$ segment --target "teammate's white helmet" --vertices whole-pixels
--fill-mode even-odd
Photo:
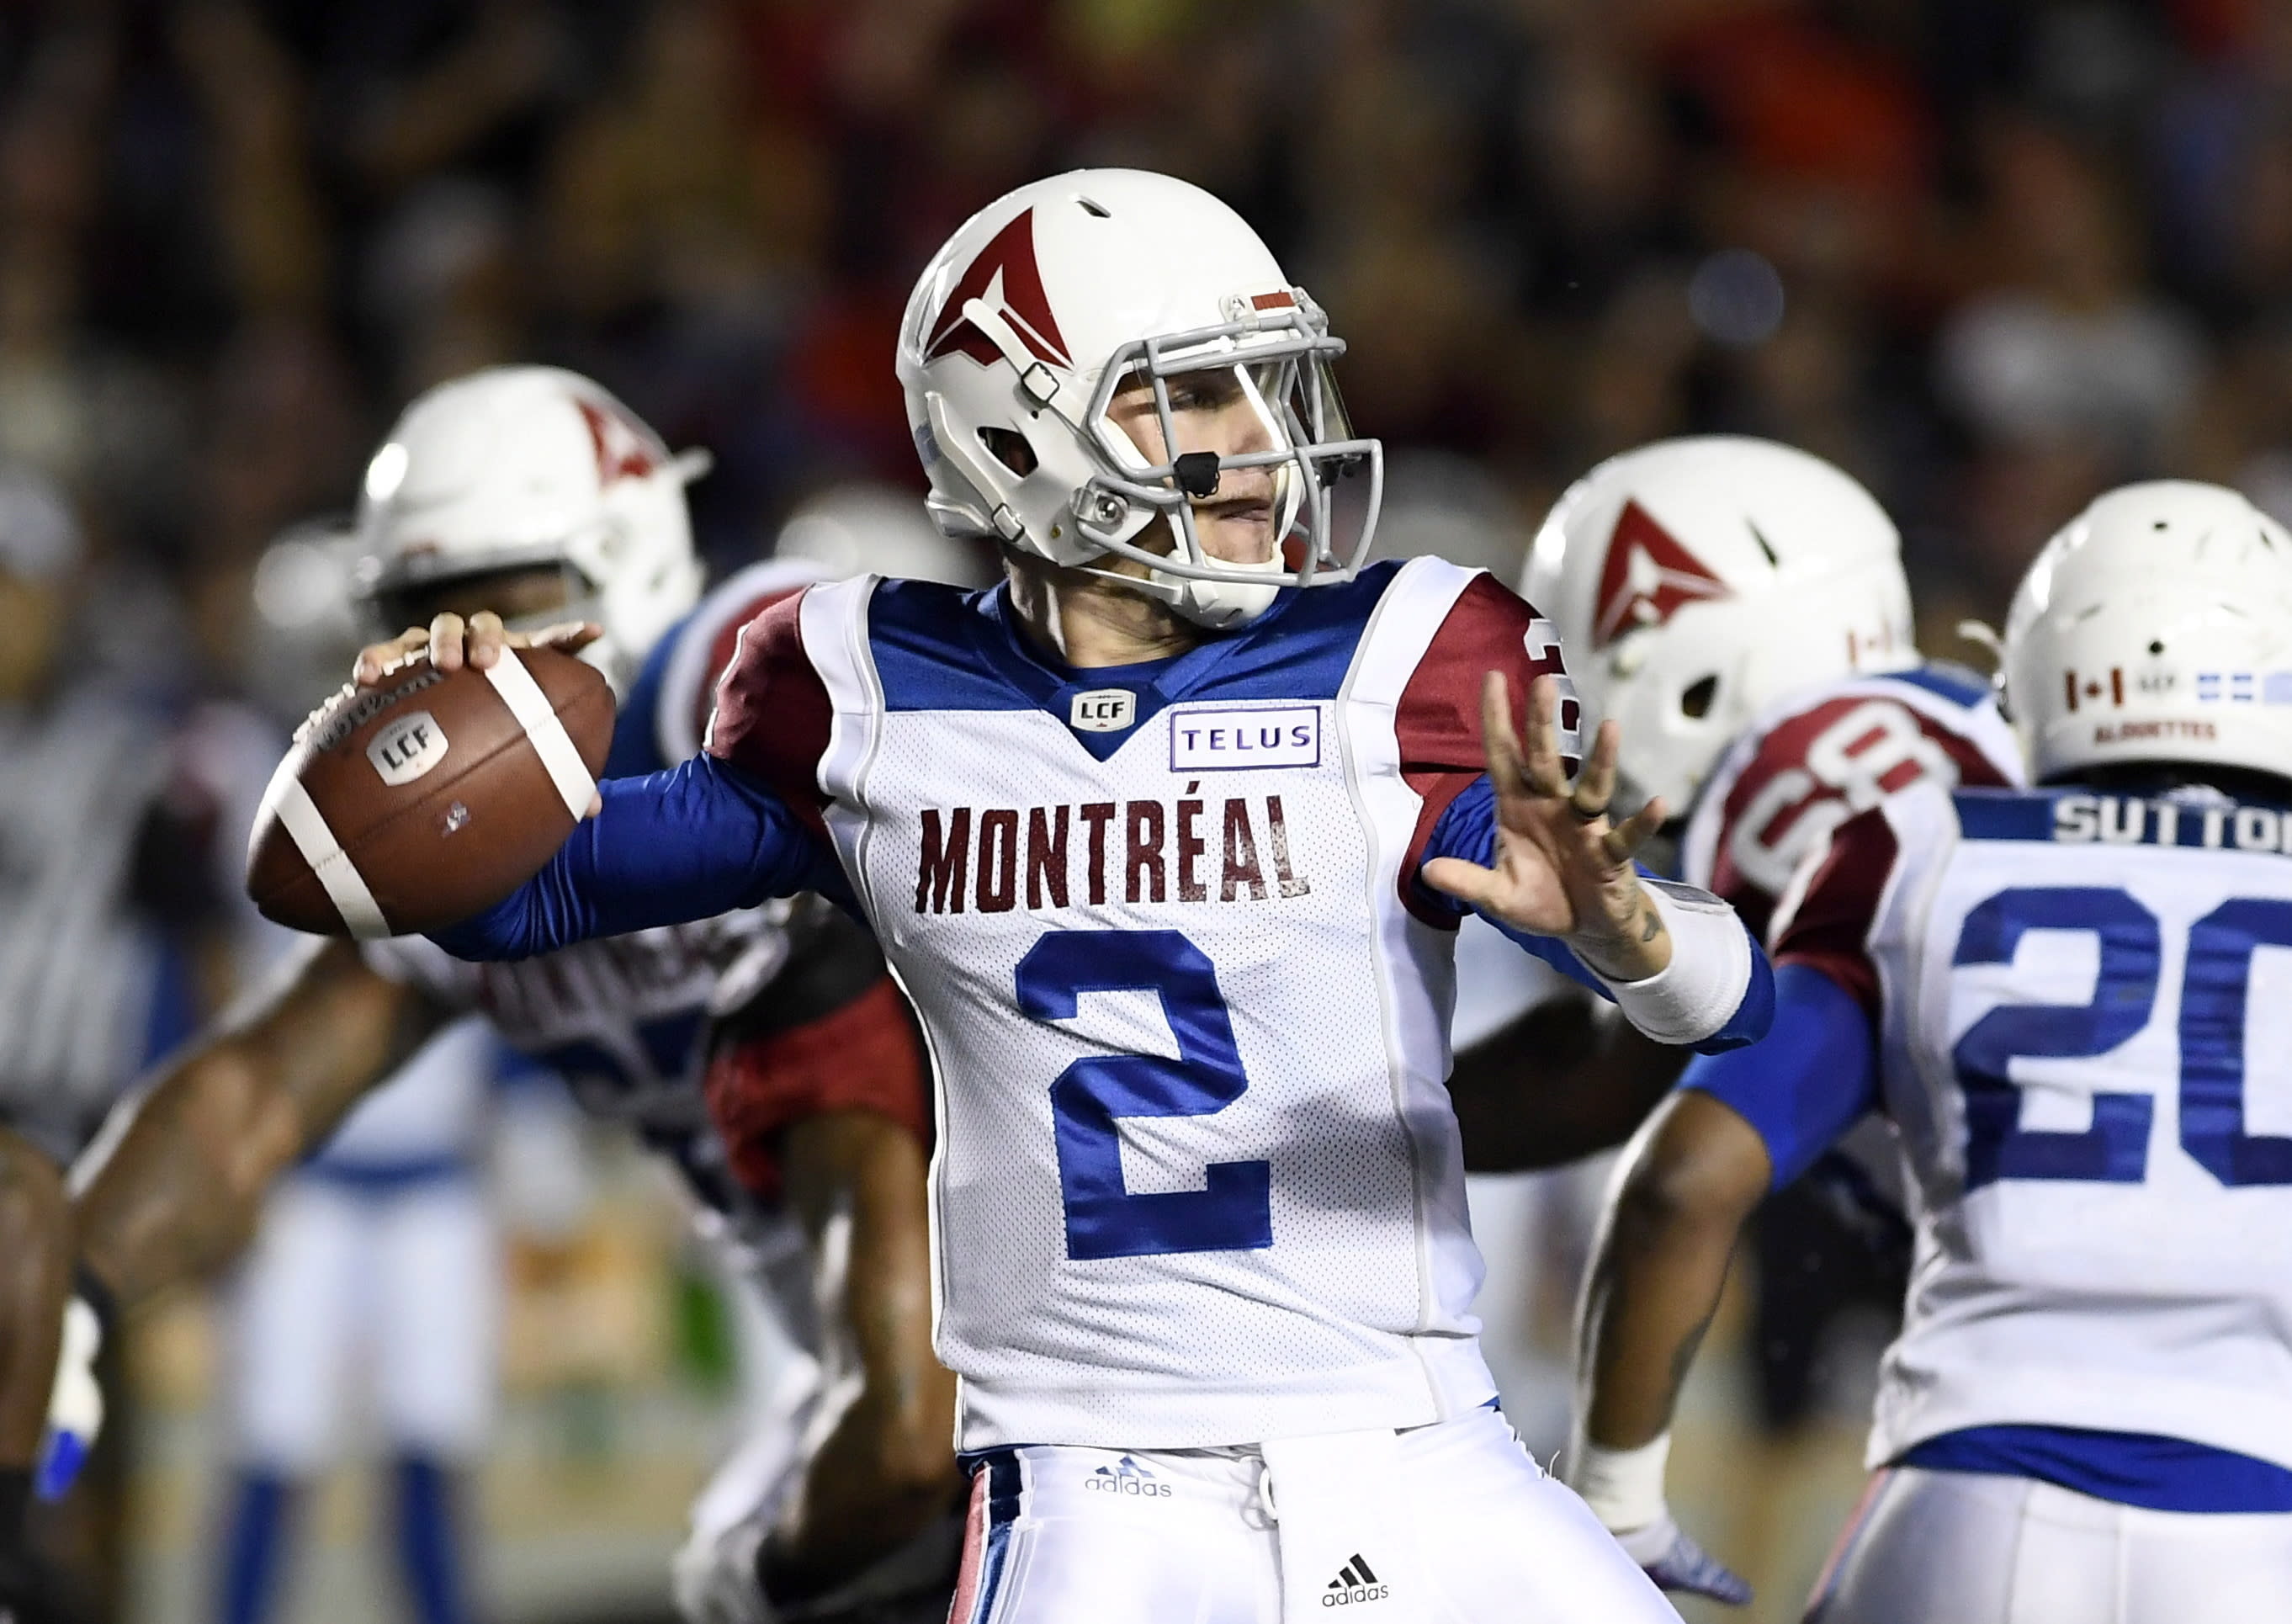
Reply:
[[[991,553],[975,539],[947,537],[918,509],[910,492],[872,481],[837,485],[811,496],[785,521],[771,552],[775,559],[807,561],[819,566],[828,578],[843,578],[870,572],[894,578],[918,579],[972,587],[987,585],[993,575]]]
[[[2003,644],[2006,704],[2039,782],[2088,766],[2132,762],[2206,763],[2292,776],[2292,534],[2228,488],[2185,481],[2151,481],[2107,492],[2051,538],[2022,578],[2010,610]]]
[[[361,586],[393,631],[408,623],[394,600],[414,590],[457,578],[556,563],[572,573],[567,607],[546,619],[590,618],[602,625],[605,635],[584,655],[624,691],[650,648],[697,600],[704,571],[693,551],[683,486],[708,465],[705,452],[672,456],[658,435],[600,384],[555,368],[521,366],[487,368],[431,389],[408,407],[367,465],[355,529],[365,553]]]
[[[1279,586],[1348,579],[1367,553],[1382,482],[1379,445],[1353,436],[1329,368],[1344,350],[1320,307],[1291,283],[1257,234],[1229,206],[1200,189],[1158,174],[1085,169],[1022,186],[981,211],[957,231],[922,273],[903,319],[897,360],[914,436],[932,486],[927,506],[947,534],[987,537],[1061,564],[1086,567],[1112,554],[1149,563],[1150,578],[1115,577],[1206,626],[1234,625],[1264,610]],[[1107,412],[1111,397],[1127,380],[1151,379],[1169,440],[1169,376],[1231,364],[1271,439],[1268,451],[1223,457],[1206,452],[1151,466]],[[1196,533],[1186,489],[1206,496],[1223,469],[1272,467],[1279,497],[1276,536],[1296,544],[1299,565],[1288,568],[1280,551],[1263,567],[1222,562],[1206,553]],[[1342,541],[1335,480],[1358,471],[1368,486],[1357,530]],[[1158,553],[1148,530],[1166,521],[1174,547]]]
[[[1800,449],[1756,439],[1711,435],[1658,442],[1608,459],[1565,491],[1537,532],[1521,594],[1554,624],[1589,723],[1613,717],[1623,731],[1619,773],[1629,803],[1663,796],[1674,815],[1683,815],[1724,747],[1774,701],[1795,690],[1854,673],[1901,669],[1918,660],[1897,529],[1873,496],[1842,470]]]

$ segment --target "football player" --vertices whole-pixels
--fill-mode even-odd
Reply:
[[[1329,371],[1343,344],[1242,219],[1198,188],[1148,173],[1087,170],[1021,187],[964,225],[924,271],[904,319],[897,359],[940,524],[1000,543],[1006,579],[985,594],[875,578],[810,589],[749,622],[719,695],[704,755],[669,773],[605,783],[601,806],[535,880],[440,939],[472,957],[501,957],[810,888],[867,917],[923,1020],[935,1062],[941,1137],[932,1168],[941,1357],[963,1379],[959,1437],[975,1476],[956,1620],[1296,1620],[1372,1604],[1391,1620],[1667,1619],[1668,1606],[1574,1497],[1540,1475],[1497,1413],[1469,1309],[1481,1269],[1465,1225],[1457,1129],[1443,1093],[1454,926],[1472,909],[1608,996],[1658,1039],[1719,1050],[1760,1035],[1771,985],[1763,957],[1730,909],[1692,888],[1643,884],[1629,858],[1665,809],[1611,820],[1617,731],[1603,727],[1571,784],[1563,764],[1562,660],[1552,626],[1488,576],[1427,558],[1366,569],[1382,455],[1347,424]],[[433,647],[496,659],[500,630],[439,624]]]
[[[839,1213],[849,1213],[848,1266],[820,1286],[851,1335],[810,1338],[829,1366],[762,1423],[763,1439],[735,1464],[775,1511],[771,1525],[723,1550],[722,1496],[678,1568],[678,1591],[695,1605],[766,1616],[760,1571],[808,1597],[833,1588],[932,1524],[959,1484],[951,1455],[952,1382],[931,1357],[924,1245],[925,1095],[911,1024],[864,930],[813,901],[737,909],[512,966],[472,967],[417,939],[312,942],[281,982],[172,1062],[150,1088],[74,1206],[82,1256],[95,1279],[125,1303],[220,1263],[241,1246],[265,1193],[426,1035],[463,1011],[482,1010],[511,1044],[560,1071],[589,1110],[626,1124],[684,1174],[709,1232],[799,1332],[818,1326],[810,1255],[779,1232],[787,1219],[748,1192],[782,1188],[814,1239]],[[603,669],[621,701],[609,760],[617,771],[642,772],[690,752],[738,626],[818,572],[768,562],[738,573],[702,599],[682,488],[697,470],[593,382],[551,368],[491,368],[436,388],[410,405],[367,467],[358,525],[373,570],[367,589],[386,625],[494,610],[519,624],[586,623],[585,658]],[[739,1127],[729,1143],[712,1128],[702,1087],[709,1017],[738,1011],[738,1033],[712,1065]],[[833,1388],[843,1411],[819,1418],[818,1470],[799,1475],[799,1444]]]
[[[1756,1053],[1692,1066],[1662,1127],[1638,1143],[1629,1177],[1650,1192],[1603,1236],[1584,1332],[1592,1434],[1659,1505],[1663,1428],[1744,1215],[1864,1112],[1882,1108],[1901,1135],[1916,1208],[1916,1256],[1901,1332],[1883,1360],[1868,1461],[1879,1471],[1810,1607],[1824,1624],[2208,1624],[2273,1612],[2292,1594],[2292,1271],[2282,1192],[2292,1182],[2292,1068],[2277,1014],[2292,925],[2292,754],[2280,706],[2292,703],[2292,536],[2225,489],[2166,481],[2110,492],[2048,542],[2018,589],[2005,636],[2005,699],[2042,789],[1909,789],[1844,821],[1796,880],[1777,922],[1780,1014]]]
[[[1917,654],[1897,529],[1875,498],[1844,472],[1797,448],[1754,439],[1713,435],[1660,442],[1610,458],[1569,489],[1539,529],[1523,591],[1554,617],[1587,712],[1624,724],[1618,780],[1627,805],[1657,797],[1690,813],[1662,831],[1667,867],[1727,900],[1762,936],[1797,863],[1845,819],[1917,784],[2006,786],[2022,782],[2020,751],[1981,678]],[[1545,1006],[1460,1055],[1451,1084],[1474,1168],[1545,1168],[1623,1143],[1677,1079],[1687,1057],[1614,1021],[1580,1036],[1572,1009]],[[1742,1601],[1748,1590],[1675,1528],[1645,1444],[1622,1454],[1607,1445],[1609,1417],[1594,1412],[1562,1458],[1562,1474],[1662,1586]],[[1635,1178],[1624,1185],[1611,1222],[1627,1225],[1666,1193]],[[1585,1057],[1557,1070],[1540,1064],[1533,1037]]]
[[[1619,799],[1631,805],[1658,796],[1679,815],[1650,845],[1659,865],[1725,898],[1763,939],[1795,863],[1851,812],[1926,776],[1983,785],[2020,781],[2019,755],[1982,678],[1917,653],[1897,529],[1875,498],[1844,471],[1799,448],[1744,436],[1699,436],[1652,443],[1604,461],[1566,491],[1538,529],[1521,592],[1553,618],[1587,715],[1623,723]],[[1451,1084],[1473,1167],[1494,1171],[1553,1167],[1623,1143],[1676,1079],[1685,1057],[1613,1020],[1583,1035],[1574,1011],[1550,1006],[1523,1012],[1493,1038],[1459,1053]],[[1585,1063],[1528,1073],[1523,1055],[1589,1046]]]

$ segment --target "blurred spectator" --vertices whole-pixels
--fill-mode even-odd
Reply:
[[[189,1029],[198,1014],[194,957],[200,933],[228,917],[211,841],[214,812],[198,779],[177,779],[167,739],[175,718],[115,673],[89,666],[73,635],[87,581],[85,543],[75,517],[52,486],[23,470],[0,470],[0,1118],[67,1167],[141,1063]]]
[[[1983,436],[2009,442],[2086,440],[2116,469],[2130,473],[2154,467],[2191,401],[2204,360],[2199,335],[2187,315],[2149,293],[2130,214],[2098,164],[2057,134],[2009,120],[1984,142],[1987,225],[1981,238],[1995,246],[2000,285],[1973,297],[1950,317],[1940,336],[1940,364],[1948,397]]]
[[[1988,602],[2000,602],[2043,533],[2107,485],[2160,473],[2189,422],[2207,360],[2201,335],[2191,318],[2143,283],[2144,254],[2116,181],[2095,158],[2059,133],[2012,117],[1997,119],[1982,139],[1983,221],[1977,233],[1997,280],[1951,313],[1937,339],[1940,387],[1974,439],[1959,518],[1965,539],[1957,557]]]

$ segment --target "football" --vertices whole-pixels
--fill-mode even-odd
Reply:
[[[616,704],[602,675],[570,655],[550,649],[508,650],[491,668],[440,672],[417,654],[368,688],[345,687],[305,722],[266,789],[250,837],[246,887],[266,918],[306,933],[371,938],[440,928],[488,908],[540,869],[569,834],[589,804],[612,736]]]

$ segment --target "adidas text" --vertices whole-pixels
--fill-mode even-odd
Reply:
[[[1355,1554],[1327,1587],[1321,1597],[1321,1604],[1326,1608],[1342,1607],[1379,1601],[1389,1597],[1389,1586],[1378,1581],[1371,1568],[1359,1554]]]
[[[1158,1481],[1153,1473],[1126,1454],[1114,1466],[1102,1466],[1084,1481],[1085,1491],[1143,1498],[1168,1498],[1173,1494],[1170,1485]]]

